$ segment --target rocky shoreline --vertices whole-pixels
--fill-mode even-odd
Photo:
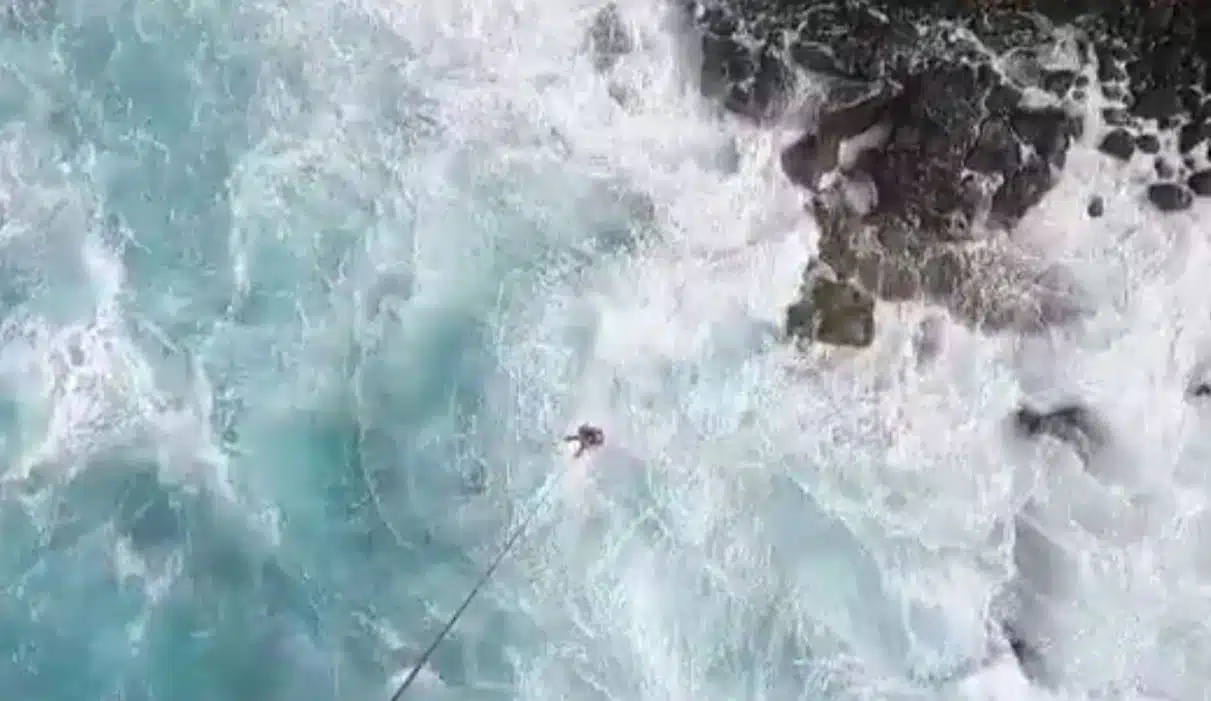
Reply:
[[[956,319],[984,332],[1035,333],[1077,320],[1089,310],[1064,269],[1029,255],[1018,242],[1018,226],[1057,184],[1075,140],[1091,144],[1112,163],[1143,165],[1152,176],[1133,193],[1093,193],[1083,209],[1090,219],[1104,216],[1109,196],[1137,197],[1159,217],[1179,215],[1201,197],[1211,197],[1211,5],[1184,0],[1091,1],[972,0],[679,0],[701,32],[703,94],[740,118],[803,130],[780,156],[783,175],[802,190],[820,233],[817,255],[805,267],[799,297],[786,308],[786,334],[797,343],[862,348],[874,343],[877,303],[918,300],[946,309]],[[1031,544],[1045,541],[1016,513],[1011,518],[1017,578],[1006,586],[1004,605],[994,616],[991,655],[1012,654],[1027,679],[1047,680],[1046,639],[1033,626],[1048,614],[1027,604],[1049,577],[1031,557]],[[1097,411],[1077,401],[1050,407],[1023,406],[1009,419],[1021,437],[1066,443],[1096,479],[1103,454],[1114,449],[1113,429]],[[1204,402],[1211,392],[1204,367],[1185,392],[1185,401]],[[597,52],[620,48],[597,26]]]
[[[1024,256],[1013,245],[1015,225],[1053,188],[1073,141],[1085,135],[1087,100],[1098,99],[1106,134],[1096,136],[1102,152],[1114,160],[1152,159],[1156,176],[1140,195],[1161,213],[1185,211],[1197,197],[1211,196],[1211,108],[1206,71],[1211,54],[1211,7],[1188,2],[884,2],[880,0],[689,0],[683,4],[702,33],[702,91],[734,114],[759,122],[802,123],[803,135],[781,155],[784,175],[810,193],[810,210],[820,229],[819,253],[805,271],[801,296],[786,310],[787,333],[803,341],[858,347],[873,342],[875,301],[923,300],[948,309],[954,317],[982,330],[1034,332],[1077,319],[1086,309],[1062,270]],[[825,88],[814,103],[799,98],[805,80]],[[1093,196],[1085,211],[1096,218],[1106,210],[1103,196]]]

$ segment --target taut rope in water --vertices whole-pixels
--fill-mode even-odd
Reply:
[[[512,531],[501,549],[461,604],[450,617],[430,645],[416,661],[389,700],[398,701],[412,684],[420,672],[480,591],[488,582],[504,559],[519,541],[541,508],[547,501],[551,491],[563,478],[567,473],[566,469],[557,474],[543,489],[529,511]]]

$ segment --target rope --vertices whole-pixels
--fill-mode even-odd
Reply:
[[[546,502],[553,487],[561,481],[567,471],[563,470],[542,491],[531,509],[512,531],[501,549],[463,601],[447,621],[429,646],[416,661],[389,700],[398,701],[412,684],[423,668],[480,591],[489,581],[502,562],[520,540],[522,536],[541,508]]]

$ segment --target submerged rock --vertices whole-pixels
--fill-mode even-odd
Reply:
[[[1133,154],[1138,142],[1127,129],[1117,128],[1107,133],[1103,138],[1098,148],[1101,152],[1123,161],[1129,160]]]
[[[0,30],[14,30],[19,32],[37,30],[48,29],[53,27],[59,9],[53,0],[9,0],[0,10]]]
[[[1198,171],[1189,176],[1186,183],[1188,188],[1196,195],[1201,196],[1211,196],[1211,169],[1207,169]]]
[[[1196,120],[1181,127],[1178,133],[1178,149],[1180,153],[1185,154],[1192,152],[1198,146],[1202,144],[1211,134],[1211,122],[1200,120]]]
[[[1136,147],[1143,153],[1151,155],[1157,154],[1161,149],[1161,145],[1159,139],[1156,134],[1148,133],[1137,135],[1135,142]]]
[[[588,33],[588,42],[595,68],[599,71],[606,71],[613,67],[621,57],[634,50],[634,40],[623,23],[618,8],[613,2],[601,9],[596,15]]]
[[[1107,429],[1093,411],[1084,406],[1073,404],[1044,412],[1026,407],[1020,408],[1015,414],[1014,419],[1017,427],[1026,437],[1035,438],[1047,436],[1070,446],[1087,466],[1092,457],[1105,445],[1108,439]]]
[[[1193,201],[1193,194],[1190,189],[1180,184],[1169,182],[1150,184],[1147,193],[1148,199],[1160,212],[1174,212],[1184,210],[1190,207]]]

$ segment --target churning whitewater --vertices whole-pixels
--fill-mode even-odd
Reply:
[[[406,699],[769,701],[891,699],[1211,698],[1211,413],[1187,391],[1211,359],[1209,204],[1158,215],[1132,190],[1150,165],[1111,163],[1095,149],[1102,112],[1094,101],[1058,183],[1018,227],[1034,248],[1071,270],[1092,310],[1079,323],[1036,335],[980,333],[925,302],[879,303],[873,343],[861,350],[788,345],[782,327],[820,233],[779,159],[799,130],[782,122],[758,126],[722,112],[698,90],[699,44],[681,6],[637,0],[616,4],[625,39],[605,61],[589,39],[599,0],[250,0],[16,0],[0,17],[0,448],[0,686],[6,698],[46,701],[384,700],[462,600],[522,514],[539,509],[528,533],[436,652]],[[1108,436],[1085,461],[1063,441],[1025,439],[1010,419],[1024,402],[1053,407],[1073,400],[1095,408]],[[605,429],[607,445],[572,462],[559,439],[586,420]],[[1001,628],[1009,610],[1031,649],[1016,659]],[[1104,217],[1085,216],[1092,193],[1106,196]]]

